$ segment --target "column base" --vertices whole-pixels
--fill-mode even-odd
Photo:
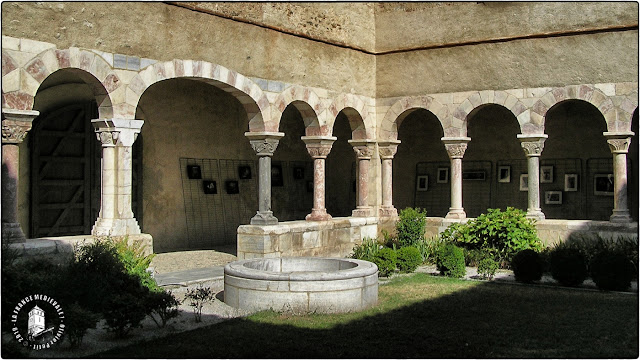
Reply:
[[[141,234],[141,230],[137,221],[135,218],[119,219],[107,219],[99,217],[96,222],[92,230],[91,234],[95,236],[111,236],[134,235]]]
[[[451,208],[445,217],[445,218],[450,219],[465,219],[466,217],[466,213],[463,208]]]
[[[382,217],[396,217],[398,216],[398,212],[396,208],[392,206],[387,207],[383,206],[379,209],[379,216]]]
[[[312,209],[312,212],[305,217],[306,222],[307,221],[328,221],[332,219],[332,216],[326,212],[326,209]]]
[[[612,222],[622,223],[625,222],[631,222],[632,220],[630,214],[628,210],[616,210],[614,209],[609,221]]]
[[[353,210],[352,213],[352,217],[369,217],[373,216],[373,208],[368,206],[369,207],[359,207]]]
[[[8,243],[21,243],[26,242],[26,237],[23,232],[19,223],[4,223],[3,221],[1,229],[2,241]]]
[[[526,214],[526,218],[538,220],[544,220],[545,218],[545,216],[541,209],[528,209]]]
[[[251,219],[250,224],[253,225],[276,225],[278,224],[278,220],[277,218],[273,216],[273,212],[271,211],[258,211],[255,216]]]

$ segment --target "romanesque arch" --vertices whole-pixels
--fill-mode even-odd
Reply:
[[[327,122],[329,129],[333,129],[336,118],[339,113],[343,111],[347,117],[352,131],[352,140],[375,139],[375,123],[372,116],[369,111],[366,103],[358,96],[351,94],[343,94],[339,96],[330,104],[326,113],[327,118]]]
[[[305,128],[305,135],[310,136],[323,135],[326,131],[326,124],[321,124],[318,116],[324,109],[322,103],[316,93],[312,90],[308,88],[300,86],[291,86],[278,95],[274,103],[273,114],[273,120],[276,121],[279,128],[282,115],[287,106],[291,104],[299,111],[303,119]]]
[[[76,48],[71,48],[66,50],[50,49],[42,52],[31,59],[22,67],[17,67],[17,62],[4,52],[2,54],[3,107],[19,110],[32,110],[34,98],[41,84],[48,76],[61,69],[72,72],[79,77],[91,87],[98,106],[99,116],[103,118],[113,117],[114,112],[110,95],[120,89],[124,90],[120,79],[105,59],[93,52]]]
[[[480,106],[488,104],[495,104],[503,106],[513,113],[519,123],[522,134],[528,134],[543,133],[543,128],[542,123],[534,120],[530,115],[529,109],[518,99],[514,96],[504,91],[496,90],[486,90],[475,92],[466,98],[456,109],[452,115],[452,123],[459,126],[453,126],[460,132],[456,136],[466,136],[468,116],[473,111]]]
[[[385,140],[397,140],[398,134],[398,129],[405,117],[411,113],[409,110],[421,108],[425,109],[433,113],[438,119],[443,127],[445,136],[455,136],[456,130],[460,124],[449,120],[449,112],[448,108],[432,97],[428,96],[418,96],[416,97],[402,98],[393,104],[386,113],[381,125],[379,138]]]
[[[126,89],[127,96],[118,103],[114,103],[114,108],[118,115],[127,118],[133,118],[139,100],[146,88],[159,81],[175,78],[195,78],[215,86],[229,93],[241,102],[249,119],[249,131],[254,132],[266,131],[271,132],[277,132],[278,124],[271,116],[270,104],[266,96],[257,84],[240,73],[217,64],[204,61],[184,60],[173,60],[149,65],[132,78]]]

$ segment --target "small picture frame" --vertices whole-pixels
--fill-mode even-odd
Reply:
[[[578,174],[565,174],[564,187],[564,191],[567,192],[573,192],[578,191]]]
[[[271,170],[271,183],[272,187],[282,187],[283,185],[283,178],[282,169],[281,165],[272,165]]]
[[[203,190],[205,194],[217,194],[217,186],[216,181],[209,180],[205,180],[201,183],[203,183]]]
[[[463,180],[480,181],[485,181],[486,179],[486,174],[484,170],[472,170],[474,171],[469,171],[463,172],[462,177]]]
[[[498,169],[498,182],[501,183],[510,183],[511,179],[511,167],[507,165],[505,166],[499,166]]]
[[[187,165],[187,174],[189,179],[202,179],[201,167],[198,165]]]
[[[540,169],[540,183],[553,183],[553,167],[552,165],[548,165],[546,166],[541,166]]]
[[[417,177],[416,188],[417,191],[427,191],[428,189],[428,175],[422,175]]]
[[[519,190],[522,191],[528,191],[528,174],[521,174],[520,177],[520,183]]]
[[[594,177],[594,195],[605,196],[614,196],[614,179],[613,174],[595,174]]]
[[[249,166],[243,165],[238,167],[238,177],[243,180],[251,179],[252,177],[251,167]]]
[[[546,191],[545,194],[545,204],[550,205],[561,205],[562,203],[562,191]]]
[[[448,183],[449,179],[449,168],[438,168],[437,177],[437,183]]]
[[[293,178],[296,180],[300,180],[304,179],[304,177],[305,169],[302,167],[294,167],[293,170]]]
[[[225,183],[225,189],[227,194],[238,194],[239,192],[239,188],[238,181],[232,180],[227,180]]]

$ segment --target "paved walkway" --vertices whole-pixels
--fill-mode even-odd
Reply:
[[[224,275],[224,266],[213,266],[215,267],[198,268],[172,272],[161,274],[155,274],[156,283],[161,286],[170,286],[175,285],[186,286],[191,284],[214,280],[222,279]]]

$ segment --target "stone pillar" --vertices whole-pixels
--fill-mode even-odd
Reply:
[[[610,222],[631,222],[631,219],[628,207],[627,190],[627,154],[631,141],[631,137],[635,134],[632,132],[605,132],[602,134],[606,137],[613,156],[614,184],[614,207],[613,212],[610,218]]]
[[[259,175],[258,194],[258,210],[256,214],[249,222],[253,225],[273,225],[278,224],[278,219],[274,217],[271,208],[271,159],[279,143],[280,138],[284,137],[284,133],[270,132],[246,132],[245,135],[249,140],[252,147],[259,158],[259,167],[258,171]]]
[[[2,243],[26,242],[26,238],[22,230],[18,220],[19,160],[19,145],[24,139],[31,128],[33,119],[39,115],[38,111],[6,109],[2,109],[2,171],[1,178],[2,184],[1,227]]]
[[[527,217],[539,220],[545,219],[545,214],[541,211],[540,202],[540,174],[539,159],[543,150],[545,141],[549,136],[544,134],[534,135],[517,134],[517,138],[521,141],[521,145],[527,158],[528,170],[528,200]]]
[[[306,221],[326,221],[331,219],[331,215],[326,212],[325,203],[325,160],[331,150],[333,144],[337,138],[329,136],[302,136],[301,139],[305,142],[308,152],[314,160],[314,196],[312,212],[306,216]]]
[[[400,143],[399,139],[392,141],[383,141],[378,143],[378,149],[382,164],[381,168],[382,186],[382,205],[379,214],[382,217],[393,217],[398,215],[397,209],[393,205],[393,186],[392,182],[393,176],[393,159],[397,151],[397,148]]]
[[[372,206],[370,206],[368,201],[369,189],[369,171],[371,158],[374,150],[374,143],[369,141],[357,140],[349,140],[348,142],[353,146],[358,162],[357,203],[356,209],[352,211],[352,217],[368,217],[374,215]]]
[[[97,119],[92,121],[97,138],[102,143],[101,198],[100,212],[92,231],[93,236],[121,236],[141,233],[139,225],[133,214],[131,205],[132,197],[132,147],[143,125],[144,120],[114,119]]]
[[[472,139],[468,137],[443,137],[442,140],[446,149],[451,162],[450,180],[451,182],[451,205],[449,211],[445,217],[449,219],[464,219],[467,217],[463,207],[462,186],[462,159],[466,150],[468,142]]]

